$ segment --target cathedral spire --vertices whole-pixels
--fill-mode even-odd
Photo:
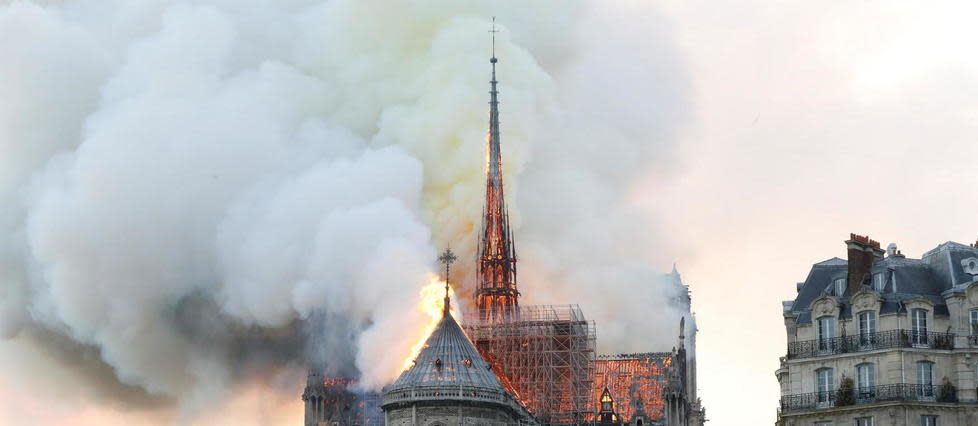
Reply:
[[[490,60],[492,71],[490,85],[488,151],[485,209],[482,221],[482,229],[478,251],[478,285],[475,295],[477,308],[483,321],[494,322],[505,320],[517,309],[519,293],[516,286],[516,257],[504,198],[500,141],[498,95],[496,75],[495,38],[495,17],[493,23],[490,32],[492,36],[493,55]]]

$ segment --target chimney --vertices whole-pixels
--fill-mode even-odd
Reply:
[[[852,295],[859,291],[867,275],[875,260],[883,258],[884,251],[880,247],[880,243],[871,239],[867,236],[856,235],[851,233],[849,240],[845,241],[848,253],[848,287],[847,294]]]

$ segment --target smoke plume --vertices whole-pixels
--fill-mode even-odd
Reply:
[[[527,303],[578,303],[597,324],[606,351],[668,350],[675,342],[683,290],[660,272],[672,260],[654,216],[632,204],[638,179],[666,175],[688,94],[682,65],[663,19],[641,2],[427,2],[210,0],[197,2],[76,0],[67,2],[17,1],[0,4],[0,281],[0,354],[8,371],[28,369],[38,374],[3,373],[0,383],[45,392],[56,387],[82,405],[151,412],[181,423],[207,418],[211,410],[263,386],[297,399],[307,365],[323,366],[328,374],[361,375],[364,387],[378,388],[395,376],[414,338],[403,331],[420,329],[427,320],[417,307],[419,289],[430,280],[437,250],[449,244],[462,255],[456,285],[470,289],[484,184],[490,16],[497,15],[504,174],[520,260],[520,285]],[[43,412],[16,406],[24,416]]]

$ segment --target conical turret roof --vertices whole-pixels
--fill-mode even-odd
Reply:
[[[441,388],[448,387],[479,388],[486,391],[496,391],[505,394],[505,389],[499,380],[491,370],[489,365],[482,357],[451,314],[446,313],[426,341],[413,366],[402,373],[394,383],[388,388],[388,392],[410,388]]]

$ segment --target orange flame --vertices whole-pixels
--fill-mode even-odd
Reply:
[[[426,341],[435,328],[442,317],[442,312],[444,308],[445,286],[445,281],[436,276],[432,276],[428,284],[421,289],[419,293],[419,309],[430,317],[430,321],[425,326],[418,334],[417,341],[412,347],[402,366],[402,371],[412,367],[415,359],[423,348]],[[451,305],[450,309],[453,316],[458,317],[459,314],[455,305]],[[450,298],[454,296],[454,291],[450,286],[448,292]]]

